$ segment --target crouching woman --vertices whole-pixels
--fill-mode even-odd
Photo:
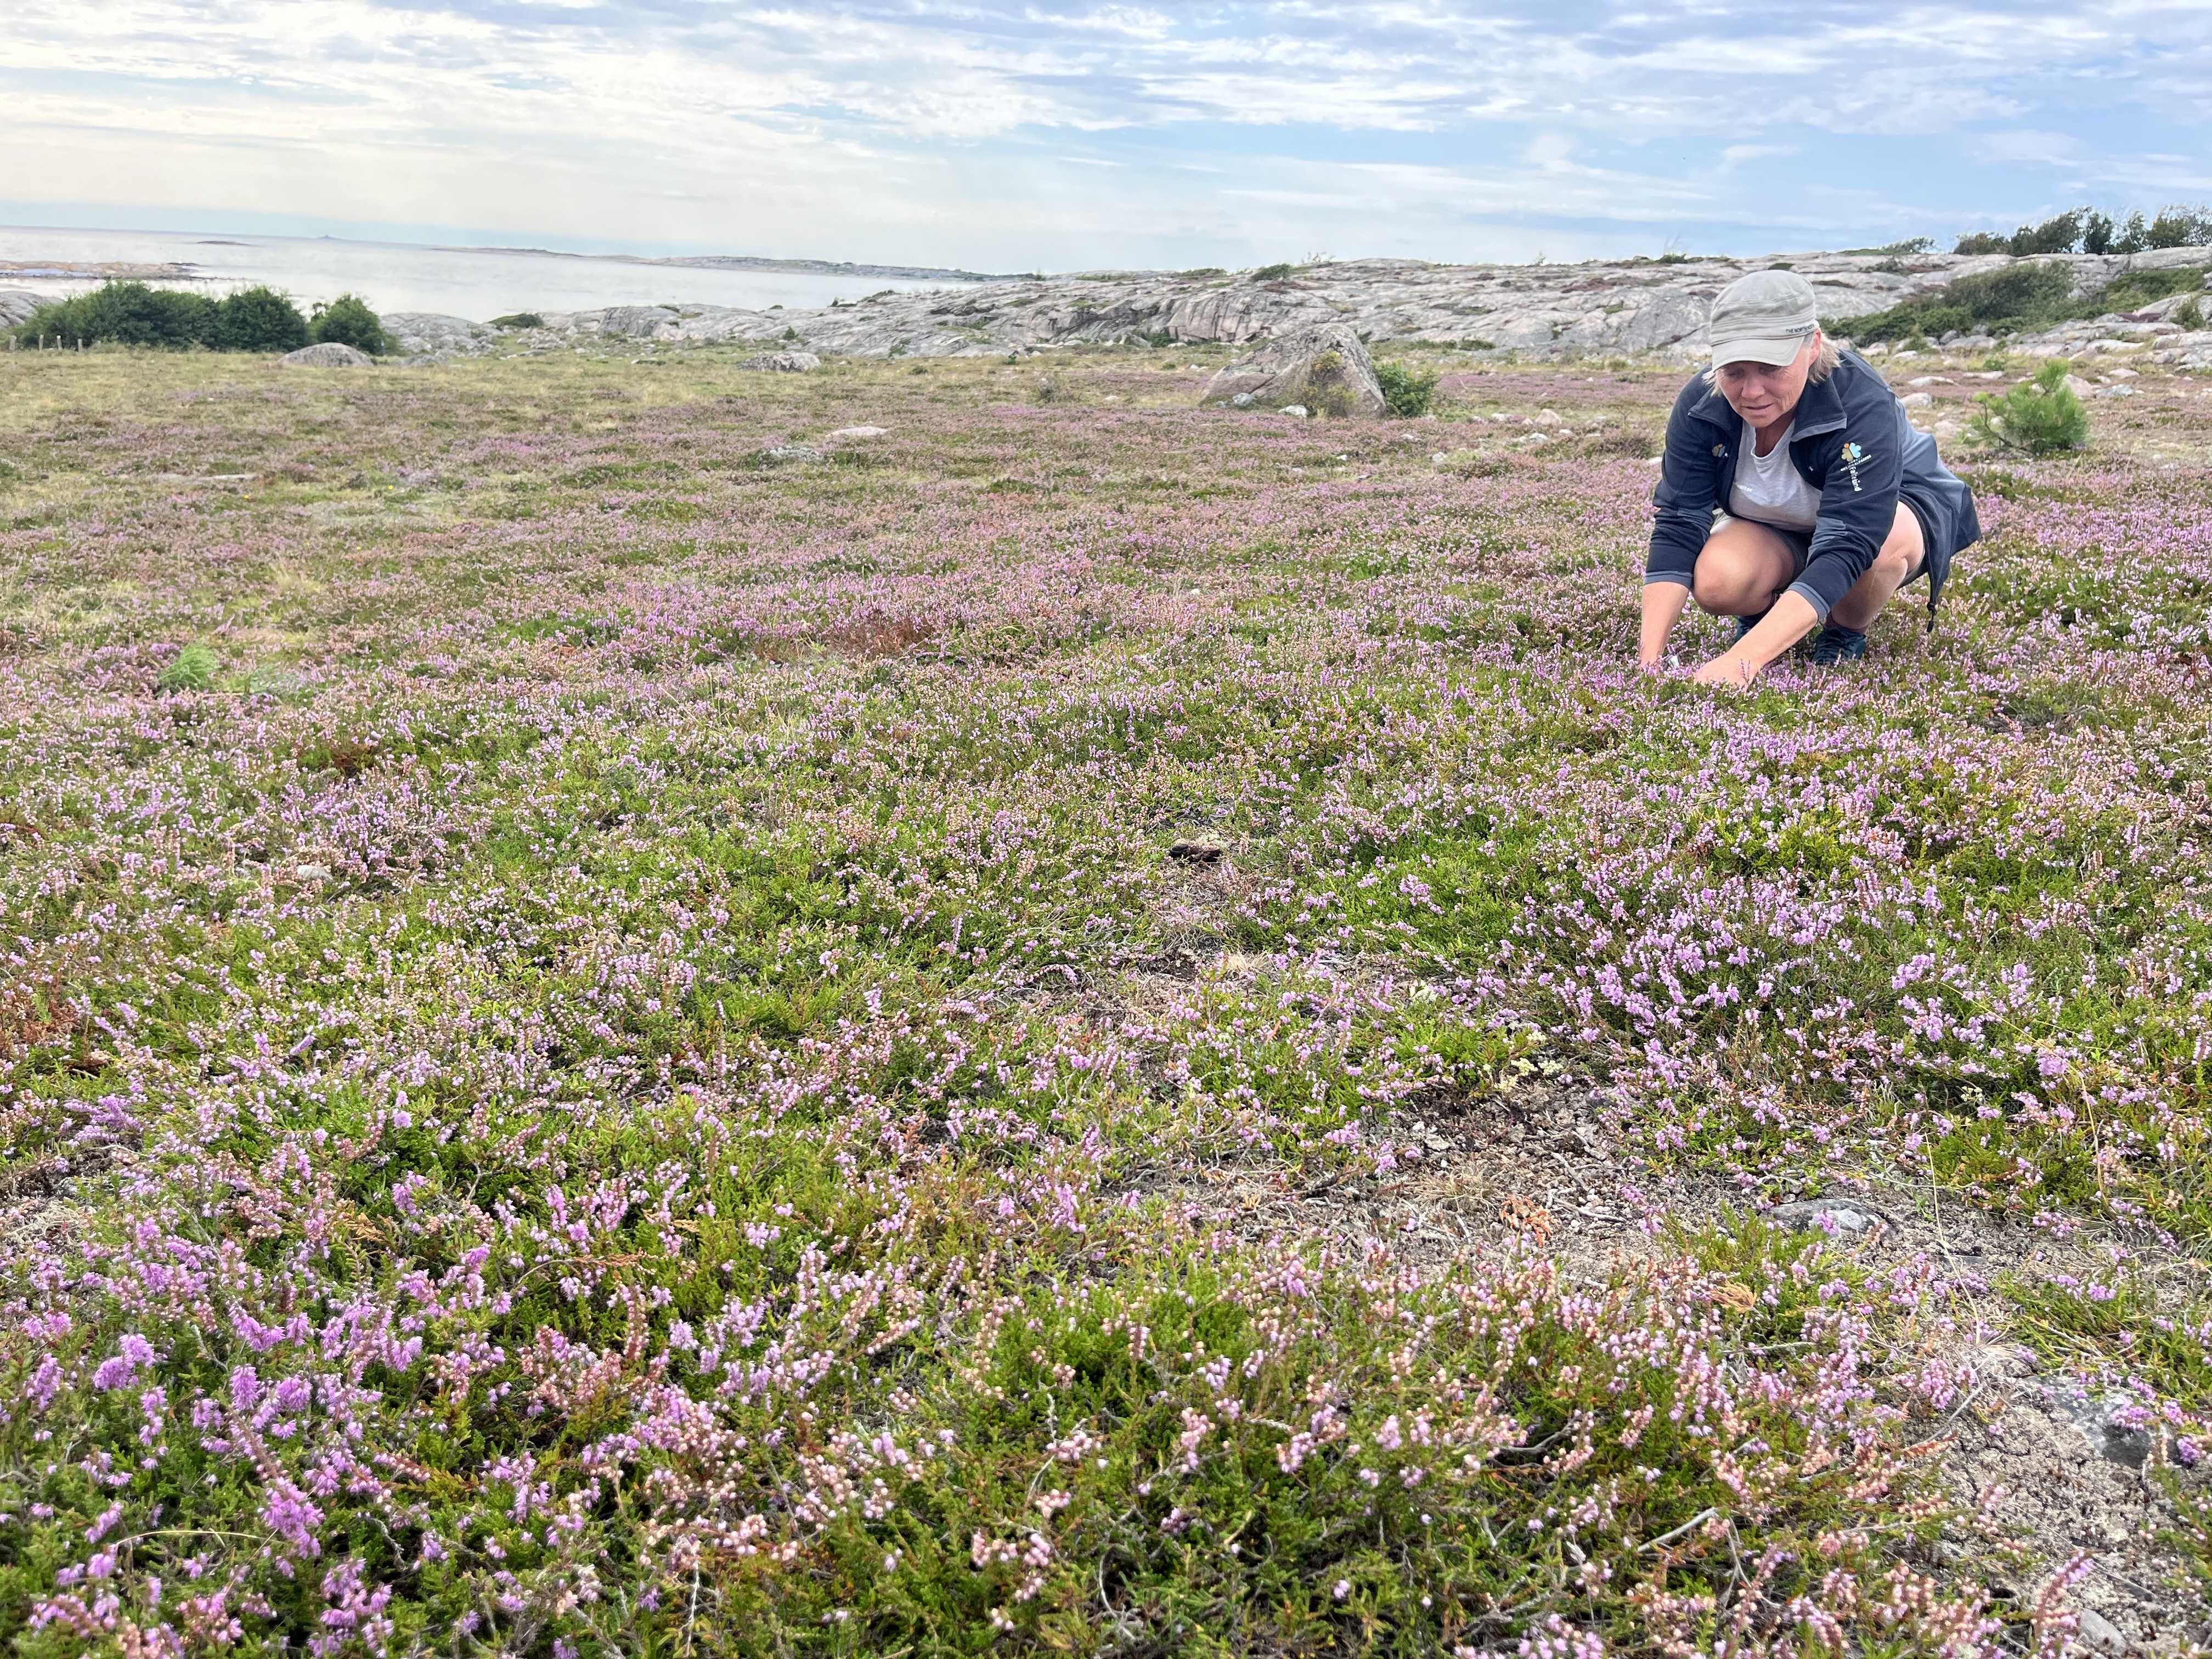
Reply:
[[[1940,461],[1933,438],[1917,430],[1880,372],[1823,336],[1810,284],[1792,271],[1769,270],[1742,277],[1721,293],[1711,311],[1712,363],[1682,391],[1670,415],[1644,589],[1639,659],[1648,667],[1665,660],[1668,637],[1690,598],[1708,613],[1737,618],[1734,646],[1695,671],[1698,682],[1744,685],[1819,625],[1812,660],[1831,665],[1863,657],[1871,622],[1905,583],[1926,577],[1930,623],[1954,556],[1980,536],[1972,491]]]

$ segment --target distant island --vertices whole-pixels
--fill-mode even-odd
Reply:
[[[584,253],[528,246],[479,246],[435,245],[441,252],[514,254],[537,257],[599,260],[648,266],[768,271],[911,281],[946,281],[975,283],[1036,279],[1042,272],[988,273],[957,269],[749,256],[719,255],[653,257],[616,253]]]

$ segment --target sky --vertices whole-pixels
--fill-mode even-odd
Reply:
[[[1237,0],[1170,5],[1060,0],[827,0],[769,5],[736,0],[471,0],[407,6],[371,0],[11,0],[0,50],[0,222],[343,235],[651,253],[746,253],[1017,270],[1248,265],[1315,255],[1516,261],[1680,251],[1743,253],[1852,246],[2019,223],[2081,201],[2120,207],[2212,199],[2212,0],[1970,5],[1904,0]]]

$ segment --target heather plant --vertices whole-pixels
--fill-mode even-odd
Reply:
[[[2038,455],[2082,448],[2088,441],[2089,428],[2087,412],[2077,395],[2067,383],[2070,367],[2063,360],[2051,358],[2040,367],[2033,377],[2001,394],[1985,394],[1977,400],[1978,407],[1969,428],[1973,436],[2003,447]]]
[[[2007,1391],[1991,1344],[2031,1342],[2050,1376],[2126,1393],[2157,1432],[2177,1536],[2201,1521],[2202,1310],[2185,1291],[2212,1231],[2202,1070],[2212,1049],[2203,684],[2212,531],[2194,399],[2136,397],[2200,449],[2174,467],[2137,461],[2116,423],[2092,458],[2016,453],[1975,470],[1991,539],[1960,561],[1935,649],[1880,629],[1872,674],[1776,676],[1740,697],[1626,666],[1650,467],[1496,427],[1439,461],[1388,422],[1256,422],[1199,410],[1149,353],[1071,360],[1046,404],[1031,368],[959,361],[732,381],[712,354],[635,366],[611,354],[450,364],[396,386],[295,383],[216,356],[10,359],[0,416],[25,472],[0,513],[0,932],[11,960],[0,992],[0,1628],[22,1653],[1191,1651],[2057,1655],[2067,1561],[2002,1543],[2003,1502],[1949,1460]],[[1454,402],[1656,422],[1679,375],[1455,375]],[[1607,1172],[1508,1190],[1493,1162],[1559,1099],[1584,1102]],[[1870,1242],[1769,1224],[1775,1201],[1844,1193],[1952,1228]],[[165,695],[182,639],[221,657],[197,696]],[[1963,1254],[1969,1218],[2021,1247],[2003,1267]]]

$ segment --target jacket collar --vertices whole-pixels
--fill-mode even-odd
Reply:
[[[1806,386],[1795,414],[1793,443],[1806,437],[1841,428],[1847,423],[1838,382],[1852,369],[1848,355],[1826,380]],[[1715,383],[1692,410],[1695,416],[1732,434],[1741,431],[1742,422]]]

